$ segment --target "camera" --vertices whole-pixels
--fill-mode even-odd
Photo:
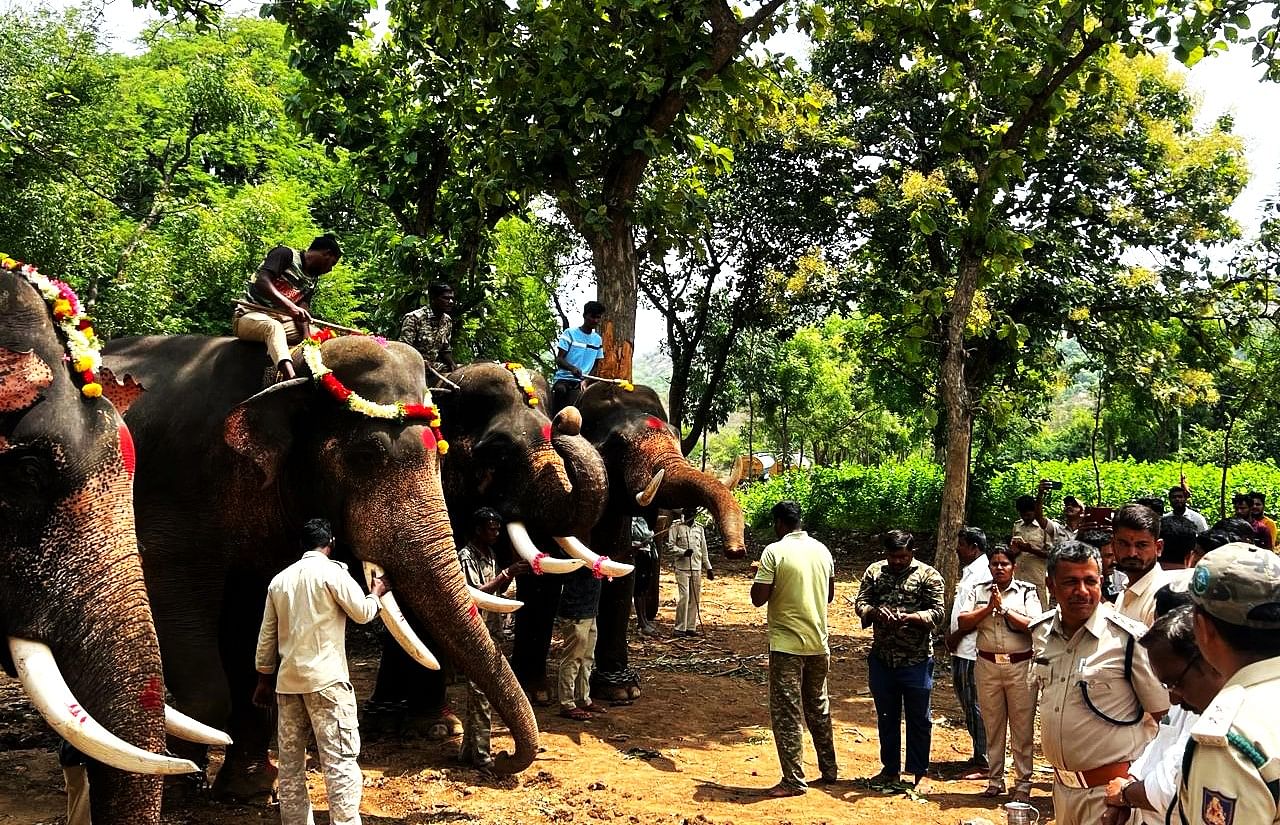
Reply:
[[[1056,480],[1052,480],[1048,482],[1048,489],[1053,490],[1062,490],[1064,485],[1062,481]]]

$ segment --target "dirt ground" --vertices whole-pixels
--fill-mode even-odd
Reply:
[[[455,742],[367,741],[361,759],[365,778],[364,821],[373,825],[441,823],[675,823],[679,825],[794,825],[890,821],[904,825],[955,824],[976,816],[1004,823],[997,801],[980,798],[985,782],[958,780],[959,764],[971,754],[942,657],[934,697],[933,790],[925,797],[870,786],[861,779],[879,772],[874,709],[867,688],[865,657],[870,633],[859,628],[852,604],[867,558],[833,545],[838,565],[837,595],[831,611],[832,672],[829,684],[841,780],[834,786],[813,788],[804,796],[773,801],[757,794],[777,782],[779,768],[768,723],[766,678],[767,660],[763,613],[749,604],[749,563],[719,561],[716,581],[703,583],[703,638],[671,639],[676,584],[669,573],[663,574],[659,640],[632,640],[631,661],[642,672],[644,696],[632,706],[617,707],[585,724],[559,718],[553,708],[537,708],[543,750],[531,768],[517,777],[497,778],[452,764]],[[0,675],[0,825],[63,822],[62,780],[50,734],[15,682]],[[165,811],[163,821],[175,825],[242,825],[279,822],[277,810],[198,801]],[[359,636],[352,642],[353,676],[362,697],[370,690],[376,668],[375,647]],[[1050,774],[1038,770],[1033,800],[1045,821],[1051,821]],[[314,770],[309,777],[319,824],[327,823],[322,778]],[[806,773],[817,776],[812,748],[806,748]],[[494,750],[510,749],[510,738],[495,734]],[[466,701],[454,685],[455,708]]]

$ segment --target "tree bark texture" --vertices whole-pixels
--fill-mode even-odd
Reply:
[[[604,357],[597,367],[595,374],[601,377],[631,380],[634,347],[637,293],[636,256],[631,220],[627,215],[617,214],[612,217],[608,233],[594,234],[590,239],[597,278],[597,299],[608,309],[601,324]]]

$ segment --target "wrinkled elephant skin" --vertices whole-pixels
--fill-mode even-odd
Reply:
[[[657,510],[696,506],[709,510],[723,537],[726,557],[741,558],[745,553],[743,512],[731,492],[719,480],[692,467],[681,452],[678,435],[667,421],[666,411],[656,393],[649,387],[637,384],[632,392],[603,381],[587,388],[579,402],[583,435],[598,449],[608,469],[610,494],[606,510],[592,534],[592,546],[610,550],[624,561],[630,561],[630,518],[643,514],[652,524]],[[638,677],[628,666],[627,637],[633,600],[633,576],[605,583],[599,612],[596,663],[592,686],[593,694],[609,699],[633,699],[639,696]],[[646,507],[637,502],[660,470],[664,474],[659,486]]]
[[[66,353],[43,297],[20,276],[0,268],[0,662],[10,675],[17,675],[6,639],[18,639],[16,646],[47,648],[75,699],[75,704],[114,737],[151,754],[164,753],[164,688],[158,644],[137,551],[132,504],[131,443],[115,408],[104,398],[85,398],[66,364]],[[89,762],[91,819],[98,825],[154,825],[160,821],[161,777],[126,773],[97,762]]]
[[[125,339],[108,344],[105,361],[117,375],[137,378],[148,390],[126,415],[137,444],[136,510],[141,551],[169,683],[180,709],[209,724],[228,722],[235,741],[214,789],[229,796],[253,795],[269,786],[265,763],[269,727],[266,714],[251,707],[255,644],[269,578],[299,557],[298,530],[306,519],[323,516],[334,524],[338,551],[384,568],[399,602],[424,619],[447,654],[484,691],[517,740],[516,754],[498,759],[499,771],[520,771],[529,764],[537,750],[537,723],[507,664],[472,611],[443,502],[435,437],[425,422],[372,418],[351,410],[307,376],[258,393],[266,360],[260,347],[228,338],[174,336]],[[407,345],[354,336],[326,341],[319,350],[326,366],[351,391],[378,404],[421,404],[425,390],[422,358]]]
[[[445,495],[461,541],[466,539],[470,514],[483,505],[499,510],[506,522],[522,522],[541,551],[554,556],[564,556],[554,538],[569,536],[586,541],[604,509],[609,488],[604,463],[593,445],[579,434],[580,421],[572,410],[561,414],[554,424],[546,413],[550,393],[543,377],[527,371],[523,376],[538,402],[533,404],[514,372],[501,364],[476,362],[448,375],[459,389],[440,397],[444,432],[452,447],[443,469]],[[536,693],[546,690],[545,666],[562,579],[559,575],[521,576],[516,588],[524,605],[515,615],[516,636],[513,666],[517,676],[528,691]]]

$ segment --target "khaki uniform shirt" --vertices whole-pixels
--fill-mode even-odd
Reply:
[[[692,525],[679,522],[671,527],[668,534],[669,548],[674,557],[672,564],[673,570],[684,571],[711,570],[704,529],[696,523]],[[694,550],[692,556],[684,556],[685,552],[690,549]]]
[[[374,596],[363,592],[349,574],[345,564],[331,560],[317,549],[303,554],[300,560],[279,573],[270,584],[256,652],[256,667],[259,672],[272,673],[280,662],[275,692],[286,694],[314,693],[338,683],[350,681],[345,645],[346,622],[348,617],[362,625],[377,617],[379,602]]]
[[[1121,614],[1141,623],[1148,628],[1155,622],[1156,592],[1172,579],[1158,564],[1136,581],[1131,581],[1126,589],[1118,598],[1115,606]]]
[[[1053,519],[1047,519],[1048,529],[1043,529],[1034,520],[1030,525],[1026,524],[1019,518],[1013,522],[1010,536],[1020,538],[1035,548],[1050,551],[1059,541],[1060,526]],[[1024,550],[1015,561],[1015,576],[1020,580],[1029,582],[1039,589],[1045,588],[1045,580],[1047,573],[1047,558],[1035,555]]]
[[[1081,683],[1086,686],[1089,699],[1098,711],[1117,721],[1127,722],[1142,714],[1162,714],[1169,709],[1169,695],[1151,669],[1145,648],[1135,642],[1146,628],[1116,612],[1109,604],[1100,603],[1091,618],[1068,639],[1064,634],[1059,611],[1050,612],[1032,624],[1035,655],[1031,672],[1032,684],[1039,687],[1043,753],[1050,764],[1063,771],[1084,771],[1135,759],[1155,733],[1154,726],[1143,723],[1121,725],[1103,718],[1087,705]],[[1125,650],[1130,639],[1134,640],[1131,681],[1124,679]]]
[[[479,550],[471,542],[458,550],[459,561],[468,585],[478,589],[497,576],[496,561],[492,553]],[[497,639],[501,634],[505,617],[504,614],[481,609],[481,617],[492,638]]]
[[[937,570],[919,560],[913,561],[905,571],[896,574],[889,569],[887,561],[881,560],[870,565],[864,574],[855,602],[855,608],[865,627],[872,622],[875,609],[884,606],[905,614],[922,613],[928,620],[927,626],[905,625],[890,627],[875,622],[871,654],[893,669],[925,662],[932,657],[932,633],[944,619],[944,581]]]
[[[1280,726],[1275,719],[1276,709],[1280,704],[1280,658],[1273,658],[1244,667],[1230,678],[1206,711],[1192,728],[1191,735],[1195,743],[1190,765],[1179,792],[1180,821],[1192,825],[1274,825],[1280,822],[1280,808],[1266,783],[1280,781]],[[1171,819],[1177,825],[1178,816]]]
[[[1004,617],[992,614],[984,618],[976,628],[977,650],[993,653],[1018,653],[1032,649],[1032,638],[1029,632],[1017,632],[1010,627]],[[1029,583],[1014,579],[1001,593],[1001,603],[1006,611],[1014,611],[1034,620],[1044,612],[1035,587]],[[990,599],[991,581],[967,588],[958,602],[960,613],[967,613],[986,606]]]

